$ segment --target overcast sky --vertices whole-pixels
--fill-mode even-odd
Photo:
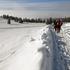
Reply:
[[[70,1],[68,0],[0,0],[0,15],[5,14],[7,14],[21,17],[30,17],[28,18],[32,17],[30,18],[34,17],[32,18],[36,17],[40,17],[42,18],[49,17],[61,17],[70,16]]]

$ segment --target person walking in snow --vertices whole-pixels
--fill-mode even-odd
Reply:
[[[10,17],[8,20],[8,24],[11,24]]]
[[[54,21],[54,27],[55,31],[60,32],[61,27],[63,23],[61,19],[58,19]]]
[[[55,19],[54,22],[54,28],[56,32],[57,24],[56,26],[57,23]]]

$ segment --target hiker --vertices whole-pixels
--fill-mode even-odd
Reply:
[[[60,32],[61,27],[63,23],[61,19],[58,19],[54,21],[54,27],[55,31]]]
[[[48,18],[46,24],[52,24],[52,18]]]
[[[56,27],[57,29],[56,25],[57,23],[55,19],[54,22],[54,28],[56,32]]]
[[[10,17],[8,20],[8,24],[11,24]]]

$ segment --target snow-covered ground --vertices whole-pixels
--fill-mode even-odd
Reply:
[[[0,70],[39,70],[41,65],[42,55],[42,53],[38,51],[42,46],[42,42],[41,37],[42,31],[45,26],[45,24],[38,24],[40,23],[36,24],[32,23],[26,24],[15,23],[15,21],[13,24],[13,20],[11,25],[9,25],[7,24],[7,20],[1,20],[0,23],[0,50],[1,48],[0,55]]]
[[[11,25],[7,24],[7,20],[1,19],[0,20],[0,70],[68,70],[70,66],[70,46],[69,48],[70,44],[69,42],[70,40],[70,26],[69,28],[70,23],[64,24],[62,27],[62,29],[60,33],[56,33],[51,25],[47,25],[43,23],[29,23],[23,24],[17,23],[13,21],[11,21]]]

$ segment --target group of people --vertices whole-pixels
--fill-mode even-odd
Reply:
[[[55,20],[54,21],[54,28],[57,33],[60,32],[61,28],[61,27],[63,23],[61,19],[57,19]]]

